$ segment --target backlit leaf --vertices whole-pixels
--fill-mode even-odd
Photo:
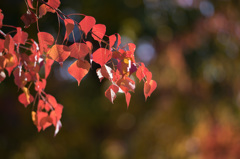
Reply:
[[[78,86],[85,75],[88,73],[88,72],[90,68],[90,66],[89,62],[85,60],[86,61],[80,60],[78,60],[74,62],[68,69],[69,74],[73,76],[78,82]]]
[[[88,46],[84,43],[74,43],[70,46],[69,47],[69,48],[71,52],[70,56],[75,58],[78,59],[84,58],[89,52],[89,50]]]
[[[119,87],[115,85],[111,85],[105,92],[105,96],[113,103],[113,101],[114,101],[116,97],[116,93],[119,91]]]
[[[79,24],[81,28],[80,29],[85,33],[86,37],[88,33],[96,23],[96,21],[94,17],[90,16],[85,16],[80,22]]]
[[[101,42],[101,41],[105,34],[106,30],[106,26],[102,24],[97,24],[93,26],[92,31],[92,37],[97,41]]]
[[[57,44],[55,45],[48,51],[48,55],[54,60],[57,62],[59,62],[61,64],[69,57],[70,53],[70,51],[68,47],[64,45],[61,45]]]
[[[150,96],[155,89],[156,89],[157,85],[156,81],[152,80],[148,82],[147,80],[144,84],[144,93],[145,99],[146,101],[149,96],[150,98]]]
[[[104,48],[100,48],[96,50],[93,54],[93,61],[101,65],[102,66],[105,64],[110,60],[112,56],[112,52],[109,50]]]
[[[71,19],[64,19],[65,27],[66,27],[66,31],[65,35],[64,40],[68,39],[69,35],[70,35],[74,28],[74,21]]]

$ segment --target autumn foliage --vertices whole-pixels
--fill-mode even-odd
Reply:
[[[37,40],[31,39],[26,31],[22,31],[21,27],[10,26],[3,24],[4,16],[0,8],[0,28],[9,27],[13,29],[8,34],[1,30],[0,33],[3,38],[0,41],[0,83],[6,78],[6,73],[14,75],[14,82],[22,92],[17,99],[26,107],[33,103],[32,119],[38,130],[43,130],[52,125],[55,127],[55,135],[57,134],[62,125],[60,120],[62,114],[63,106],[56,101],[55,97],[49,94],[44,91],[51,68],[54,61],[62,65],[64,61],[71,57],[76,59],[68,69],[69,74],[75,78],[80,86],[81,81],[88,73],[93,62],[100,65],[96,72],[100,81],[107,78],[111,83],[109,87],[105,92],[105,96],[113,103],[117,93],[125,93],[127,106],[129,106],[131,96],[130,92],[134,92],[135,88],[135,81],[130,77],[135,72],[139,82],[144,81],[144,91],[145,99],[147,99],[157,87],[157,83],[152,78],[152,73],[147,69],[143,63],[139,63],[135,61],[134,52],[136,48],[135,44],[130,43],[125,46],[121,47],[121,36],[118,34],[106,35],[106,26],[102,24],[97,24],[94,17],[81,14],[76,14],[82,16],[82,20],[78,22],[61,12],[58,8],[60,5],[60,0],[48,0],[48,2],[41,0],[27,0],[27,11],[21,18],[25,25],[24,27],[27,28],[33,23],[37,23],[39,18],[43,18],[49,12],[57,14],[58,18],[63,21],[66,29],[64,40],[61,44],[49,33],[38,30]],[[75,26],[82,32],[81,40],[70,45],[66,44]],[[92,42],[97,40],[99,48],[94,48]],[[29,91],[30,87],[35,87],[35,94]],[[87,36],[91,36],[93,41],[87,41]],[[43,69],[44,75],[38,73]]]

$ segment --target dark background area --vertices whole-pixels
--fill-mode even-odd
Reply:
[[[95,17],[98,23],[105,24],[107,28],[106,34],[120,33],[122,37],[122,43],[134,42],[137,46],[136,55],[137,61],[143,61],[153,74],[153,78],[158,84],[157,89],[145,103],[143,91],[143,83],[139,83],[137,78],[133,76],[136,82],[136,89],[132,96],[128,110],[126,105],[124,95],[119,94],[113,104],[103,95],[109,85],[108,81],[99,82],[93,68],[79,86],[66,71],[72,60],[66,61],[62,68],[55,63],[47,82],[46,92],[52,94],[64,107],[61,121],[63,126],[58,135],[53,137],[54,127],[48,128],[44,131],[38,132],[31,119],[31,105],[26,108],[18,102],[18,95],[21,93],[15,85],[12,76],[5,79],[0,85],[0,148],[1,158],[22,159],[62,158],[105,159],[212,159],[240,159],[240,116],[239,112],[240,100],[240,58],[239,54],[240,34],[240,2],[235,0],[220,0],[216,1],[198,0],[98,0],[62,0],[60,8],[65,14],[81,13]],[[2,23],[17,26],[25,26],[19,17],[26,12],[26,6],[23,0],[2,1],[0,7],[5,15]],[[58,29],[57,15],[48,12],[39,22],[40,30],[51,33],[56,37]],[[23,30],[29,33],[29,38],[37,39],[36,23],[27,28]],[[3,32],[8,32],[8,28],[2,28]],[[79,22],[81,17],[73,16]],[[61,29],[62,37],[65,31]]]

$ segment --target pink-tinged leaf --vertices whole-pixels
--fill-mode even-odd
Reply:
[[[106,26],[102,24],[97,24],[93,26],[92,31],[92,37],[97,41],[101,42],[101,41],[105,34],[106,30]]]
[[[113,78],[113,71],[109,66],[105,65],[102,66],[102,67],[96,70],[97,75],[101,83],[102,79],[106,78],[110,80],[110,82]]]
[[[85,16],[80,22],[79,24],[81,28],[80,29],[85,33],[86,37],[88,33],[96,23],[96,21],[94,17],[90,16]]]
[[[62,126],[62,124],[60,120],[58,120],[56,125],[55,128],[54,137],[57,135]]]
[[[149,96],[150,98],[150,96],[155,89],[157,88],[157,84],[156,81],[152,80],[148,82],[147,80],[144,84],[144,93],[145,99],[146,101]]]
[[[87,45],[84,43],[74,43],[70,46],[69,47],[69,48],[71,52],[70,56],[75,58],[78,59],[84,59],[85,56],[89,53],[89,49]]]
[[[20,103],[22,103],[26,108],[32,101],[33,103],[34,98],[30,93],[27,97],[25,93],[23,93],[19,95],[18,99]]]
[[[129,107],[130,99],[131,99],[131,95],[128,91],[127,93],[125,93],[126,102],[127,104],[127,109]]]
[[[48,55],[54,60],[57,62],[59,62],[61,64],[69,57],[70,53],[70,51],[68,47],[64,45],[59,45],[58,44],[54,45],[48,52]]]
[[[104,48],[100,48],[96,50],[93,54],[93,61],[101,65],[102,66],[108,62],[112,57],[112,52],[109,50]]]
[[[111,85],[105,92],[105,96],[113,103],[113,101],[114,101],[116,97],[116,93],[119,91],[119,87],[115,85]]]
[[[88,72],[90,68],[90,65],[88,61],[86,61],[78,60],[74,62],[68,69],[69,74],[73,76],[78,82],[78,86],[79,85],[81,81],[85,76]]]
[[[117,44],[116,48],[118,48],[120,46],[121,42],[121,38],[120,34],[117,34]]]
[[[116,35],[115,34],[110,36],[109,37],[109,48],[111,51],[111,49],[115,43],[116,41]]]
[[[134,92],[135,88],[135,83],[131,78],[127,77],[124,78],[117,81],[117,84],[122,90],[123,91],[126,93],[130,91]]]
[[[49,12],[55,13],[55,9],[58,9],[58,7],[60,6],[60,0],[48,0],[48,2],[47,3],[48,5],[51,6],[52,8],[49,7],[47,6],[47,10]],[[53,8],[53,9],[52,9]]]
[[[40,18],[45,15],[46,15],[47,11],[47,6],[44,4],[42,4],[39,8],[39,18]]]
[[[50,49],[47,47],[53,45],[54,41],[54,37],[50,34],[46,32],[39,32],[38,35],[38,39],[40,47],[40,52],[43,53],[48,51]]]
[[[2,26],[2,22],[4,17],[4,13],[3,15],[1,8],[0,10],[0,29]]]
[[[33,0],[27,0],[28,5],[31,9],[35,9],[33,6]]]
[[[46,57],[45,70],[45,78],[46,80],[49,75],[51,70],[52,63],[53,65],[54,60],[47,58]]]
[[[69,35],[70,35],[74,28],[74,21],[71,19],[64,19],[65,27],[66,27],[66,31],[65,35],[64,40],[67,39],[68,39]]]
[[[25,45],[25,41],[26,42],[28,37],[28,33],[27,33],[23,31],[22,30],[20,27],[17,27],[17,32],[13,38],[13,39],[16,43]]]
[[[28,28],[33,22],[34,24],[37,20],[37,17],[34,12],[33,12],[30,10],[28,10],[27,13],[26,13],[21,16],[21,20],[24,22],[25,26],[23,27]]]
[[[5,40],[4,44],[5,50],[6,52],[11,54],[15,54],[14,48],[15,44],[13,39],[12,39],[11,35],[7,34],[5,38]]]

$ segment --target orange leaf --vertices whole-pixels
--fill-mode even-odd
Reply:
[[[146,81],[144,84],[144,93],[145,99],[146,101],[149,96],[150,98],[150,96],[155,89],[156,89],[157,85],[156,81],[152,80],[148,81],[150,82]]]
[[[44,4],[42,4],[39,8],[39,18],[40,18],[46,14],[47,12],[47,6]]]
[[[88,72],[90,68],[90,63],[89,65],[88,61],[87,61],[78,60],[74,62],[68,69],[69,74],[71,74],[78,82],[78,86],[85,75],[88,73]]]
[[[69,57],[70,53],[70,51],[68,47],[64,45],[59,45],[58,44],[54,45],[48,52],[48,55],[54,60],[60,63],[61,64]]]
[[[131,95],[128,91],[127,93],[125,93],[126,102],[127,104],[127,109],[129,107],[130,99],[131,99]]]
[[[38,35],[38,39],[40,47],[40,51],[41,53],[46,52],[49,50],[48,46],[51,45],[53,45],[54,41],[54,37],[49,33],[45,32],[39,32]]]
[[[69,34],[70,35],[74,28],[74,21],[71,19],[64,19],[65,27],[66,27],[66,31],[65,35],[64,40],[67,39],[68,39]]]

